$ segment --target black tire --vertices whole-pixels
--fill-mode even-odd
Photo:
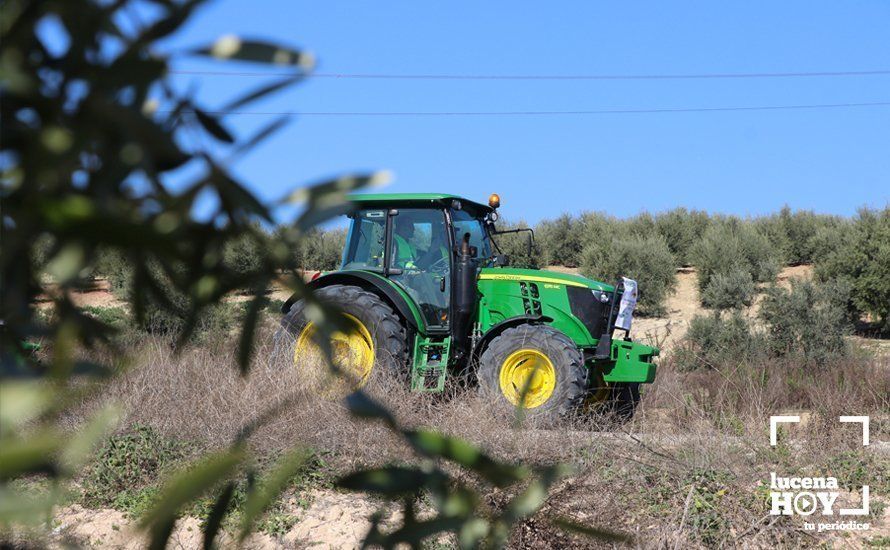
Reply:
[[[641,399],[639,382],[624,382],[622,383],[614,383],[611,388],[611,398],[609,403],[609,407],[611,411],[620,422],[626,422],[632,419],[639,404]]]
[[[336,307],[345,313],[358,319],[369,331],[374,347],[374,361],[371,377],[380,372],[387,372],[398,375],[405,375],[407,371],[408,348],[406,330],[399,317],[388,304],[375,294],[354,286],[342,285],[332,285],[314,291],[314,296],[320,301]],[[281,326],[276,334],[276,354],[284,353],[286,357],[293,357],[294,346],[297,339],[308,323],[304,313],[305,302],[301,300],[294,303],[281,321]]]
[[[610,416],[612,421],[622,424],[630,420],[634,415],[640,400],[640,383],[618,382],[604,382],[601,373],[595,370],[591,373],[590,386],[584,403],[588,413]]]
[[[584,366],[582,354],[571,340],[561,332],[551,327],[542,325],[523,325],[518,327],[508,329],[493,339],[488,347],[481,355],[477,369],[477,376],[481,392],[495,401],[500,408],[517,406],[509,400],[500,387],[500,375],[506,359],[516,351],[528,349],[538,351],[547,357],[554,367],[556,379],[552,393],[544,403],[538,406],[525,409],[525,413],[528,417],[553,419],[570,412],[580,404],[585,394],[587,383],[588,369]]]

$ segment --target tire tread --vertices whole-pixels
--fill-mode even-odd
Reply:
[[[404,370],[407,365],[407,330],[396,312],[377,295],[361,288],[348,285],[330,285],[314,291],[314,295],[321,301],[339,308],[359,319],[371,333],[375,346],[375,369],[382,365],[396,372]],[[299,299],[282,318],[280,327],[276,334],[276,340],[289,339],[290,343],[296,339],[307,323],[304,313],[305,302]]]
[[[526,409],[526,414],[543,417],[552,417],[565,415],[575,409],[582,401],[586,393],[589,373],[583,362],[583,357],[571,339],[555,328],[544,325],[523,325],[507,329],[493,339],[485,351],[481,355],[477,369],[477,376],[481,389],[489,395],[502,397],[499,382],[500,369],[504,358],[511,353],[526,346],[545,352],[557,368],[557,383],[552,396],[546,403],[533,409]]]

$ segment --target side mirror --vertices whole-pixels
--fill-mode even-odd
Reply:
[[[498,267],[504,267],[509,265],[509,257],[505,254],[498,254],[493,256],[493,264]]]

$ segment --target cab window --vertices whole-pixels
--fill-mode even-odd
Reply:
[[[384,209],[370,209],[357,211],[351,216],[352,220],[346,242],[341,269],[367,269],[377,271],[383,271],[383,266],[385,243],[385,228],[387,213]]]
[[[491,243],[487,231],[485,230],[481,220],[472,216],[464,210],[454,210],[452,213],[452,219],[454,230],[454,243],[460,243],[466,233],[470,234],[469,244],[478,249],[478,256],[483,262],[492,256]]]

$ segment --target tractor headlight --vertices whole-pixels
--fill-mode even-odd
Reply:
[[[596,300],[602,303],[607,303],[610,298],[607,292],[597,290],[590,290]]]

